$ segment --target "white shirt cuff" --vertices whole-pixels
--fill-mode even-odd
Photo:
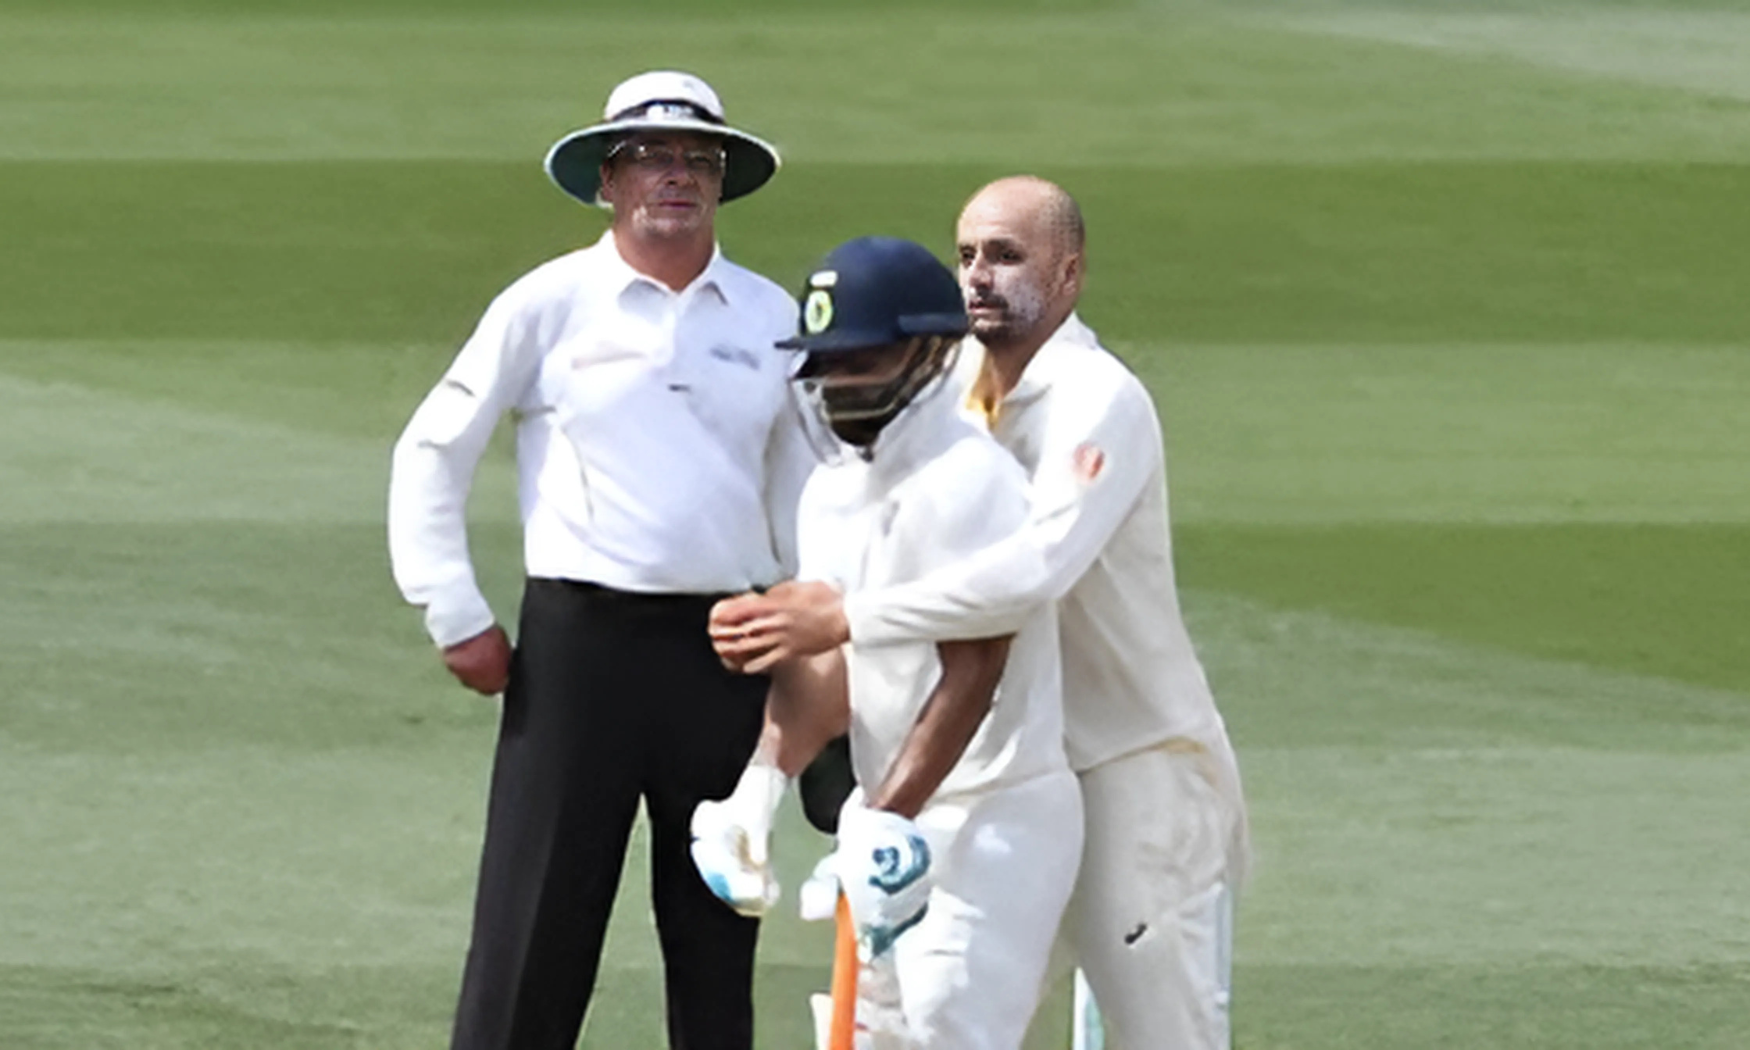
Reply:
[[[425,623],[428,633],[438,648],[444,649],[474,637],[489,629],[497,622],[490,607],[479,593],[465,595],[433,601],[425,610]]]
[[[880,609],[869,610],[863,594],[853,592],[845,594],[842,599],[842,606],[852,644],[871,646],[889,644],[906,640],[904,637],[890,630],[890,625],[879,616]]]

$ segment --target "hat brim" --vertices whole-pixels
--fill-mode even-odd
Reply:
[[[622,136],[637,131],[667,131],[708,135],[724,140],[725,168],[721,200],[726,202],[750,194],[768,182],[781,164],[776,148],[758,138],[725,125],[691,119],[650,120],[638,118],[599,124],[569,133],[554,144],[545,158],[544,166],[550,178],[567,194],[589,205],[600,206],[600,170],[610,146]]]

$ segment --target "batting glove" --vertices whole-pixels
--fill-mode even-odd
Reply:
[[[834,866],[857,930],[860,956],[865,963],[888,954],[897,938],[921,921],[926,912],[932,885],[930,848],[914,822],[896,813],[865,808],[859,791],[841,809]]]
[[[761,918],[779,898],[780,888],[771,868],[769,857],[769,828],[749,828],[739,822],[734,808],[724,802],[707,800],[696,806],[691,822],[691,856],[703,880],[712,893],[742,916]]]

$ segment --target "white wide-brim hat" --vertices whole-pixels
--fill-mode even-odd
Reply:
[[[721,200],[727,201],[749,194],[769,180],[781,163],[776,149],[761,139],[727,125],[719,97],[707,83],[695,75],[674,71],[651,71],[634,76],[613,89],[604,108],[604,122],[569,133],[553,145],[545,159],[545,171],[562,190],[586,204],[599,205],[600,170],[608,150],[621,136],[636,131],[678,131],[716,136],[722,140],[726,161]]]

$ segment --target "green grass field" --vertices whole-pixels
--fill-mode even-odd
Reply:
[[[1292,0],[827,5],[774,1],[663,7],[530,0],[494,7],[468,0],[8,0],[0,18],[0,654],[0,1040],[3,1050],[393,1050],[444,1045],[465,939],[495,711],[449,683],[388,578],[382,522],[389,443],[496,289],[536,262],[593,238],[603,222],[548,186],[537,162],[559,133],[591,121],[612,84],[645,67],[690,67],[715,82],[735,119],[786,149],[778,181],[722,215],[727,250],[789,285],[838,239],[882,231],[947,248],[957,207],[984,179],[1025,169],[1061,179],[1085,204],[1094,252],[1084,315],[1149,380],[1166,422],[1184,602],[1244,763],[1261,863],[1240,915],[1235,1021],[1240,1050],[1743,1048],[1750,1030],[1750,109],[1750,14],[1741,3]],[[584,1046],[609,1050],[661,1046],[656,955],[635,854]],[[761,1048],[806,1046],[804,992],[824,985],[829,933],[783,913],[763,940]],[[512,616],[520,568],[508,449],[497,450],[476,489],[474,551],[501,615]],[[781,849],[791,891],[823,846],[793,818]],[[1041,1026],[1035,1050],[1064,1046],[1061,1018]]]

